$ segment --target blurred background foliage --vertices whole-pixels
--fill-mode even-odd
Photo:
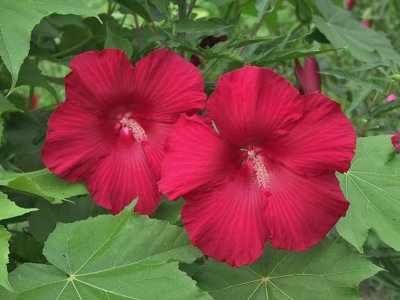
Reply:
[[[110,47],[123,49],[134,63],[150,51],[162,47],[172,49],[199,67],[204,77],[207,93],[212,92],[218,79],[222,74],[247,64],[272,68],[296,85],[298,84],[294,72],[296,58],[303,62],[304,58],[312,56],[319,64],[323,93],[340,103],[343,110],[353,122],[358,136],[365,136],[394,133],[400,129],[400,53],[400,0],[382,0],[378,1],[360,0],[354,1],[351,10],[347,1],[303,0],[222,0],[208,1],[202,0],[180,1],[158,0],[83,0],[86,4],[97,12],[99,18],[73,15],[52,14],[44,18],[32,31],[29,54],[21,67],[15,89],[11,89],[12,77],[0,59],[0,90],[15,106],[20,111],[4,115],[3,143],[0,148],[0,162],[4,169],[25,172],[37,170],[44,167],[40,159],[40,151],[45,138],[47,118],[56,105],[65,99],[63,78],[69,72],[68,63],[75,55],[88,50],[100,50]],[[103,213],[95,207],[90,200],[80,202],[79,207],[66,203],[54,207],[32,196],[24,196],[25,201],[18,201],[19,194],[11,196],[13,192],[7,191],[9,197],[22,206],[28,207],[26,199],[31,198],[32,206],[40,207],[39,211],[30,215],[28,220],[22,216],[8,221],[8,227],[14,234],[11,243],[11,271],[20,261],[43,262],[41,251],[45,238],[54,227],[57,220],[68,222]],[[364,256],[388,271],[380,273],[362,284],[362,294],[365,299],[400,299],[400,254],[385,246],[372,232],[365,246]],[[53,216],[50,221],[40,217],[44,213]],[[27,253],[20,249],[31,249]]]

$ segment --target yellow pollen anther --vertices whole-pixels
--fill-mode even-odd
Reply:
[[[144,130],[138,123],[131,119],[124,117],[120,120],[120,124],[125,127],[129,129],[132,133],[134,137],[137,142],[142,142],[147,141],[147,136],[145,131]]]
[[[259,187],[263,189],[264,191],[268,193],[268,189],[270,184],[270,178],[266,168],[263,160],[261,156],[257,154],[254,150],[249,150],[247,153],[250,160],[252,164],[253,169],[256,174],[256,176]]]

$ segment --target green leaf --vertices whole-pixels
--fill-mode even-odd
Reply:
[[[36,205],[37,211],[29,215],[28,219],[29,223],[29,231],[37,241],[44,243],[51,232],[55,229],[58,222],[65,223],[71,223],[75,221],[82,220],[108,212],[104,209],[96,205],[89,195],[88,196],[80,197],[61,204],[52,204],[46,201],[38,201]]]
[[[230,268],[225,264],[209,259],[194,276],[200,288],[206,291],[217,300],[234,299],[238,300],[253,299],[267,299],[272,300],[283,299],[304,300],[315,299],[329,299],[336,300],[359,299],[358,283],[382,270],[378,267],[354,254],[346,247],[331,240],[325,240],[318,245],[305,252],[292,252],[274,249],[269,245],[261,258],[253,264],[236,268]]]
[[[114,48],[119,49],[124,51],[126,55],[130,58],[133,53],[133,49],[128,39],[122,38],[114,33],[111,29],[107,24],[106,32],[107,32],[104,48]]]
[[[15,298],[22,299],[152,299],[210,299],[208,295],[198,289],[194,281],[178,268],[178,262],[191,263],[202,254],[192,246],[183,228],[171,225],[166,222],[152,219],[134,214],[131,205],[117,216],[106,215],[70,224],[58,224],[56,229],[49,237],[44,248],[44,254],[51,265],[32,264],[28,263],[20,266],[10,274],[10,282],[17,293],[12,294],[0,289],[0,298],[11,299]]]
[[[153,216],[154,217],[160,220],[164,220],[170,222],[171,224],[175,224],[180,218],[180,215],[181,209],[185,203],[184,199],[180,199],[175,201],[171,201],[164,197],[163,199]]]
[[[51,173],[46,169],[27,173],[17,173],[0,171],[0,186],[5,186],[9,188],[33,194],[41,197],[52,203],[59,203],[68,198],[75,196],[88,194],[88,191],[83,183],[70,183],[61,179],[59,176]]]
[[[26,85],[38,87],[41,87],[49,91],[56,100],[58,97],[57,93],[52,85],[49,84],[49,83],[38,68],[37,64],[32,60],[26,59],[21,68],[21,69],[16,86]]]
[[[17,206],[14,202],[9,200],[6,194],[0,192],[0,220],[8,219],[14,217],[23,215],[29,212],[36,211],[37,209],[32,208],[28,209]]]
[[[3,119],[1,117],[2,114],[6,112],[20,111],[0,93],[0,146],[1,144],[3,135],[4,125]]]
[[[5,157],[9,156],[9,152],[14,154],[8,160],[19,169],[23,171],[32,171],[44,168],[43,162],[41,161],[40,154],[46,135],[48,118],[52,111],[45,109],[37,109],[23,113],[13,113],[11,117],[7,120],[7,125],[4,131],[4,144],[0,151]]]
[[[390,140],[390,136],[377,136],[375,137],[359,138],[357,142],[356,154],[352,162],[351,167],[347,173],[343,174],[337,174],[343,192],[345,196],[350,202],[350,207],[345,217],[340,219],[337,225],[337,229],[340,235],[354,246],[361,252],[369,230],[373,230],[384,243],[398,251],[400,251],[400,155],[396,155]]]
[[[9,261],[8,257],[9,253],[9,249],[8,244],[10,237],[11,239],[11,234],[2,226],[0,226],[0,285],[11,291],[12,289],[8,279],[7,265]]]
[[[144,1],[132,0],[116,0],[117,3],[119,3],[127,8],[132,12],[137,14],[141,17],[146,21],[151,22],[152,20],[148,7],[148,6],[145,5]]]
[[[30,45],[31,33],[35,25],[39,23],[41,19],[53,13],[64,14],[90,15],[95,16],[96,12],[79,0],[14,0],[2,0],[0,3],[0,54],[4,63],[11,74],[12,78],[12,88],[15,86],[20,68],[30,49]]]
[[[313,14],[313,21],[317,27],[336,48],[347,48],[355,58],[368,62],[374,62],[382,58],[386,58],[400,65],[400,55],[393,48],[390,42],[383,33],[378,33],[368,27],[362,25],[359,21],[354,19],[351,13],[330,3],[330,1],[322,0],[312,0],[321,14],[321,16]]]
[[[233,25],[225,24],[222,20],[216,19],[198,19],[196,20],[187,19],[176,22],[176,32],[195,33],[202,33],[207,32],[208,35],[216,34],[221,33],[226,33],[227,30],[233,27]]]

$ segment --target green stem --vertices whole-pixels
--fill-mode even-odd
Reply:
[[[189,18],[194,7],[196,2],[196,0],[191,0],[191,2],[190,2],[186,16],[188,18]]]
[[[93,36],[91,32],[89,32],[89,34],[85,39],[71,47],[60,52],[53,54],[52,57],[57,58],[64,56],[64,55],[69,53],[80,48],[81,47],[91,40]]]
[[[28,111],[32,109],[32,105],[34,93],[34,86],[30,86],[29,94],[28,98],[25,102],[25,111]]]
[[[142,48],[142,42],[141,27],[139,23],[139,20],[137,14],[133,14],[134,19],[135,23],[136,30],[137,34],[137,42],[139,50],[143,49]]]

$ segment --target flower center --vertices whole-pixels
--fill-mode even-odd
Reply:
[[[146,143],[147,143],[148,138],[145,131],[137,122],[132,119],[128,117],[125,116],[119,120],[120,125],[121,123],[122,128],[125,128],[129,130],[132,134],[137,142]]]
[[[250,159],[251,164],[256,176],[257,182],[259,186],[263,191],[266,196],[269,196],[270,194],[269,190],[270,186],[270,178],[265,165],[264,161],[261,156],[257,154],[254,150],[248,150],[247,153],[249,161]]]

